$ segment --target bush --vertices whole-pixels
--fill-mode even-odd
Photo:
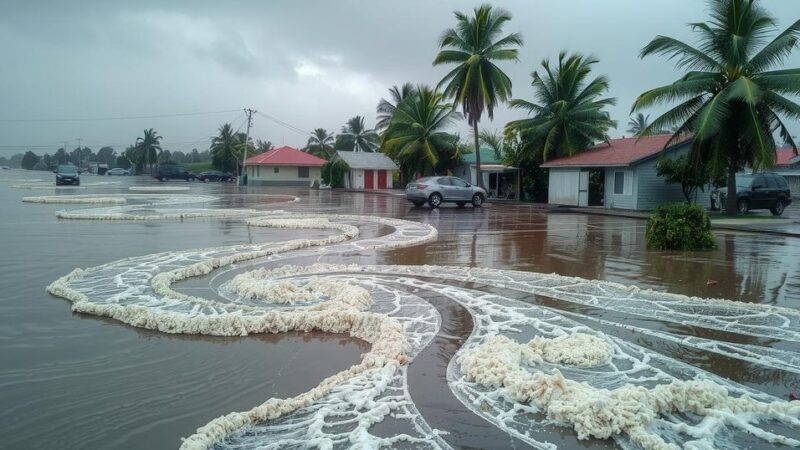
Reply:
[[[710,220],[706,211],[700,205],[684,203],[673,203],[657,207],[652,213],[647,222],[646,237],[648,247],[660,250],[708,250],[716,247],[714,239],[710,230],[711,226]]]
[[[321,169],[321,175],[324,183],[334,188],[340,188],[344,187],[344,176],[347,171],[351,169],[349,167],[343,160],[338,160],[333,162],[327,162]]]

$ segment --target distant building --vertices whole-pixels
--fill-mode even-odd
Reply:
[[[777,149],[776,154],[776,163],[773,171],[783,176],[789,184],[792,196],[795,197],[800,196],[800,156],[796,155],[793,148],[789,147]]]
[[[560,158],[546,162],[540,167],[549,169],[549,182],[548,203],[561,205],[588,206],[636,210],[650,210],[663,203],[685,201],[680,185],[667,183],[657,175],[656,165],[660,157],[675,158],[688,154],[692,141],[689,137],[664,149],[672,135],[659,135],[650,137],[613,139],[570,157]],[[698,192],[697,203],[708,208],[710,204],[710,194],[707,188],[705,192]]]
[[[346,163],[350,169],[345,175],[344,187],[352,189],[393,189],[393,176],[399,169],[395,162],[382,153],[370,152],[337,151],[331,160],[332,162],[340,160]]]
[[[494,150],[487,147],[481,147],[480,150],[483,185],[489,194],[490,198],[519,198],[520,184],[519,169],[511,166],[504,165]],[[460,163],[454,170],[454,176],[461,178],[473,185],[477,185],[477,162],[475,152],[463,155]]]
[[[326,162],[325,160],[289,146],[282,146],[249,158],[245,160],[246,174],[248,178],[248,184],[253,185],[282,186],[308,186],[315,180],[321,179],[321,168]]]

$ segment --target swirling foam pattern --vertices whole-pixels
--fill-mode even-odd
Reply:
[[[155,198],[158,208],[145,214],[130,205],[59,212],[60,217],[101,220],[147,220],[182,217],[240,217],[248,226],[330,230],[328,237],[160,253],[124,259],[84,270],[78,269],[49,285],[48,292],[71,301],[74,311],[110,317],[130,325],[164,332],[228,336],[316,329],[334,333],[347,333],[371,343],[372,348],[357,365],[326,379],[309,391],[288,399],[270,399],[248,411],[230,413],[203,426],[182,442],[185,449],[225,448],[238,449],[303,447],[380,447],[449,448],[444,433],[429,426],[414,405],[407,384],[407,366],[431,341],[442,324],[438,311],[418,293],[431,291],[463,306],[473,315],[475,326],[465,345],[450,363],[447,376],[452,393],[471,411],[536,449],[558,448],[541,437],[557,428],[572,427],[579,438],[613,438],[622,448],[675,449],[737,448],[743,434],[762,442],[799,447],[800,402],[786,402],[624,340],[624,333],[639,333],[699,351],[711,352],[771,370],[800,373],[800,313],[788,309],[672,295],[603,282],[534,273],[442,266],[286,265],[289,260],[419,245],[437,238],[434,227],[410,221],[367,216],[298,214],[281,211],[161,209],[165,206],[206,199]],[[203,298],[178,292],[172,286],[188,278],[229,271],[236,275],[216,287],[218,298]],[[553,302],[613,312],[636,320],[604,319],[552,306]],[[378,237],[360,238],[360,227],[371,222],[392,230]],[[690,336],[683,330],[695,327],[717,331],[722,337],[716,340]],[[394,422],[392,436],[370,432],[377,422]],[[741,336],[787,345],[741,344]],[[643,325],[651,319],[675,325],[663,330]],[[244,262],[261,267],[242,269]]]

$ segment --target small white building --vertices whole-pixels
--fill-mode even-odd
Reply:
[[[327,161],[297,149],[287,146],[283,146],[249,158],[245,160],[245,173],[248,178],[247,183],[251,185],[284,186],[310,186],[313,181],[321,179],[321,168]]]
[[[521,186],[520,179],[520,172],[518,168],[504,165],[494,150],[487,147],[480,147],[481,161],[481,173],[483,180],[483,185],[487,190],[490,198],[519,199]],[[473,185],[477,185],[477,159],[474,152],[463,155],[459,164],[453,171],[453,175],[462,179]]]
[[[396,163],[383,153],[342,151],[337,151],[331,161],[341,160],[349,166],[350,170],[345,174],[344,187],[352,189],[393,189],[393,176],[399,169]]]
[[[693,140],[686,136],[676,143],[671,143],[672,135],[658,135],[636,138],[612,139],[569,157],[560,158],[546,162],[540,166],[549,170],[549,180],[548,203],[553,204],[584,207],[588,206],[647,211],[663,203],[685,201],[680,185],[667,183],[657,175],[657,164],[660,158],[676,158],[688,154]],[[711,204],[707,189],[705,193],[697,193],[696,202],[705,208]]]

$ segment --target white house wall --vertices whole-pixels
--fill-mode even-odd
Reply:
[[[350,189],[365,189],[365,178],[364,171],[370,169],[351,169],[348,174],[348,178],[350,181]],[[395,171],[389,170],[385,170],[386,174],[386,189],[393,189],[393,177]],[[373,174],[373,186],[367,189],[378,189],[378,176],[379,170],[372,170]]]
[[[566,169],[554,168],[549,171],[549,180],[548,203],[553,204],[577,206],[579,199],[579,194],[578,190],[580,173],[580,168],[571,169],[573,168]]]
[[[309,177],[299,177],[299,167],[293,166],[247,165],[248,184],[259,185],[274,185],[278,186],[283,185],[309,186],[312,181],[321,179],[321,167],[309,167]],[[277,174],[275,170],[277,167]]]

